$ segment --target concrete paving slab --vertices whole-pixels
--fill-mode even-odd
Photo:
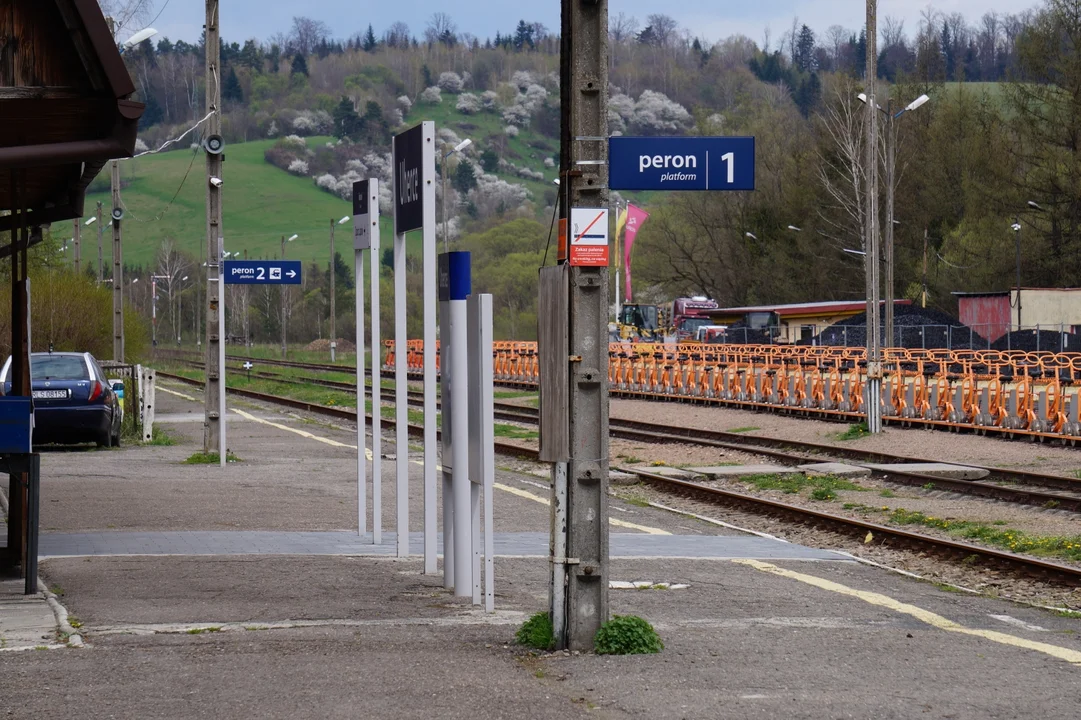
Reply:
[[[765,474],[787,474],[800,472],[796,469],[782,466],[766,464],[753,464],[749,465],[715,466],[689,468],[689,470],[713,479],[724,477],[736,477]]]
[[[867,467],[851,465],[843,463],[828,462],[826,463],[815,463],[798,466],[798,469],[803,471],[809,475],[829,475],[845,477],[850,477],[867,476],[871,474],[871,470]]]
[[[946,463],[905,463],[901,464],[868,464],[864,467],[887,472],[896,470],[897,471],[917,473],[950,479],[963,480],[980,480],[990,475],[988,470]]]
[[[644,471],[670,478],[682,480],[688,480],[701,479],[701,474],[690,469],[662,466],[654,467],[653,466],[637,468]]]
[[[58,641],[56,617],[42,594],[24,595],[25,583],[23,579],[0,579],[0,650],[11,650],[23,648],[31,648],[53,644]]]

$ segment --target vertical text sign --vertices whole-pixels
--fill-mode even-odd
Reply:
[[[423,197],[422,190],[423,174],[422,170],[424,142],[423,125],[418,125],[395,136],[393,140],[393,153],[395,192],[395,207],[394,211],[395,233],[400,234],[421,228],[423,224]]]
[[[372,232],[369,205],[368,190],[369,180],[361,180],[353,183],[352,191],[354,234],[354,248],[357,251],[372,249]]]

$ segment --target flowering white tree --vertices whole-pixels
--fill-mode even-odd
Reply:
[[[418,102],[426,104],[439,104],[442,102],[441,89],[435,85],[424,90],[418,97]]]
[[[449,93],[455,94],[461,91],[464,83],[461,76],[454,72],[444,72],[440,74],[437,84],[440,89]]]
[[[461,113],[468,115],[478,113],[481,109],[481,101],[479,97],[472,93],[462,93],[458,98],[456,105],[456,110]]]

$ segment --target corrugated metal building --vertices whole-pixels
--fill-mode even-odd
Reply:
[[[1081,288],[1021,288],[1020,294],[1017,289],[991,292],[953,292],[958,299],[960,320],[992,343],[1008,332],[1026,328],[1036,328],[1072,332],[1081,326]]]

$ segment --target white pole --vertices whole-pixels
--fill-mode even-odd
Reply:
[[[225,273],[221,271],[218,278],[219,286],[219,299],[218,328],[219,337],[218,350],[219,355],[218,366],[220,370],[219,381],[220,390],[219,395],[219,446],[220,464],[223,469],[226,465],[228,452],[226,440],[226,392],[227,388],[225,359],[226,355],[225,346],[226,331],[225,310]],[[223,245],[223,239],[219,237],[219,258],[221,258]]]
[[[381,451],[382,446],[381,427],[381,381],[382,359],[381,350],[380,269],[381,261],[380,257],[379,198],[377,180],[371,180],[369,186],[369,211],[372,216],[371,241],[371,249],[369,254],[371,294],[372,400],[372,509],[373,543],[378,545],[382,542]],[[363,352],[363,346],[358,343],[358,353]],[[358,382],[363,382],[363,378],[358,376]]]
[[[404,233],[395,235],[394,244],[395,370],[396,490],[397,557],[409,556],[409,544],[408,451],[408,394],[407,363],[408,347],[406,311],[406,237]]]
[[[481,602],[481,558],[483,553],[483,592],[485,611],[494,612],[494,549],[492,496],[494,484],[494,415],[492,337],[492,296],[487,294],[475,295],[469,297],[469,352],[472,361],[470,365],[470,441],[469,446],[473,521],[474,593],[473,600],[478,606]],[[483,492],[483,548],[481,542],[480,496]]]
[[[458,299],[452,294],[450,303],[451,349],[452,394],[453,432],[452,438],[454,527],[453,538],[454,570],[454,591],[456,597],[471,597],[473,593],[472,571],[473,567],[471,521],[472,514],[471,485],[469,478],[469,386],[468,365],[469,361],[467,328],[468,316],[465,298]],[[453,262],[451,276],[455,275]]]
[[[567,509],[568,491],[567,474],[568,466],[567,462],[557,462],[552,465],[554,505],[552,509],[554,525],[554,532],[552,532],[552,555],[554,559],[551,569],[553,576],[550,586],[551,590],[551,619],[553,627],[553,636],[557,638],[564,637],[566,630],[566,555],[567,551],[566,532],[568,517]]]
[[[443,582],[444,588],[449,590],[454,588],[454,562],[453,463],[453,449],[452,445],[453,429],[452,367],[453,363],[452,354],[453,338],[451,333],[449,291],[449,287],[446,295],[441,294],[439,305],[441,354],[441,400],[443,428],[441,447],[442,451],[442,494],[444,577]],[[449,261],[449,254],[444,253],[441,257],[440,272],[441,278],[445,273],[449,278],[449,265],[443,265]]]
[[[435,176],[435,122],[425,121],[422,125],[424,140],[422,161],[423,199],[423,340],[424,446],[423,490],[424,504],[424,574],[437,573],[437,507],[436,484],[437,449],[436,372],[436,297],[437,291],[436,268],[437,258],[434,174]]]
[[[366,504],[367,486],[366,471],[365,368],[364,349],[365,343],[364,320],[364,300],[363,249],[355,249],[355,306],[356,328],[356,367],[357,449],[358,535],[363,536],[367,530],[366,523],[367,519]],[[373,359],[373,381],[378,382],[377,374],[374,370],[375,363]],[[378,409],[373,403],[373,414],[378,414]]]

